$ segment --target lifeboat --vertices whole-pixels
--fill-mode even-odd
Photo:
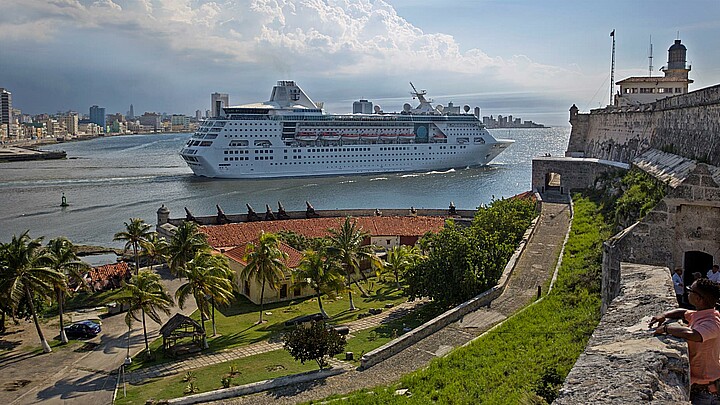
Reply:
[[[447,138],[444,134],[440,133],[437,133],[431,137],[434,142],[447,142]]]
[[[366,141],[376,141],[379,139],[379,135],[376,133],[370,133],[368,134],[363,134],[359,137],[363,140]]]
[[[415,140],[416,136],[414,133],[402,133],[398,135],[398,139],[401,141],[411,141]]]
[[[347,141],[357,141],[360,137],[360,135],[356,133],[352,133],[348,134],[342,134],[342,140]]]
[[[308,132],[299,132],[295,137],[296,140],[303,141],[314,141],[318,139],[318,135],[316,133]]]
[[[384,133],[379,135],[381,140],[389,141],[393,141],[397,139],[398,137],[399,136],[395,133]]]
[[[336,141],[340,140],[341,136],[335,132],[324,132],[320,133],[320,139],[326,141]]]

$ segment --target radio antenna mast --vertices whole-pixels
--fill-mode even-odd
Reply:
[[[612,51],[611,66],[610,89],[609,105],[613,105],[614,85],[615,60],[615,30],[614,28],[610,34],[612,38]]]
[[[652,36],[650,36],[650,40],[649,55],[648,60],[649,58],[649,76],[652,77],[653,69],[653,53]]]

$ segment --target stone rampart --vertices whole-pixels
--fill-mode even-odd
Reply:
[[[578,114],[576,110],[571,109],[570,121],[572,128],[566,156],[589,157],[624,162],[629,162],[648,149],[653,148],[674,153],[685,157],[714,165],[720,165],[720,142],[717,137],[720,132],[720,85],[711,87],[657,101],[653,103],[630,107],[609,107],[593,110],[588,114]]]
[[[585,350],[568,375],[557,399],[553,404],[563,405],[592,403],[615,404],[656,403],[689,404],[689,367],[687,345],[682,339],[666,336],[654,336],[648,325],[650,317],[673,308],[676,304],[669,268],[663,267],[622,263],[620,294],[612,302],[594,332]]]
[[[604,160],[587,158],[553,157],[537,157],[532,159],[532,187],[534,192],[543,193],[551,187],[558,188],[561,194],[565,194],[576,189],[583,189],[594,186],[594,182],[601,174],[613,172],[620,170],[624,171],[629,169],[629,165],[622,163]],[[553,177],[553,173],[559,175],[559,186],[550,186],[549,181]]]

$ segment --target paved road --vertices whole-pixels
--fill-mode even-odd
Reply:
[[[58,348],[49,354],[30,355],[26,353],[18,353],[2,360],[0,364],[0,372],[4,377],[0,391],[0,404],[16,405],[41,403],[46,404],[110,404],[118,374],[110,374],[119,369],[127,354],[127,327],[124,321],[124,313],[103,319],[103,331],[100,336],[86,341],[84,345],[75,345],[71,348]],[[135,322],[130,337],[130,350],[131,356],[144,349],[144,342],[141,323]],[[162,272],[164,282],[169,291],[174,293],[183,282],[178,280],[171,280],[167,273]],[[147,327],[149,339],[156,337],[160,326],[148,319]],[[195,310],[194,301],[190,299],[182,312],[188,314]],[[9,391],[13,383],[26,384],[15,391]],[[46,335],[49,339],[58,333],[54,331]],[[180,310],[175,307],[171,315]],[[169,317],[163,317],[164,322]]]
[[[503,294],[493,301],[488,309],[484,307],[422,340],[396,355],[366,370],[353,370],[324,380],[298,384],[252,395],[214,403],[212,404],[255,405],[278,405],[320,400],[331,395],[347,393],[361,389],[394,383],[403,375],[426,366],[431,359],[444,356],[456,347],[463,345],[521,309],[534,300],[538,285],[544,285],[554,270],[569,224],[570,213],[568,204],[545,203],[536,229],[518,263]]]

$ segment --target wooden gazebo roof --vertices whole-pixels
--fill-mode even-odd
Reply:
[[[169,319],[160,329],[160,334],[165,338],[170,337],[173,331],[183,327],[191,326],[197,331],[202,334],[204,334],[204,329],[200,323],[189,317],[179,313],[177,313]]]

